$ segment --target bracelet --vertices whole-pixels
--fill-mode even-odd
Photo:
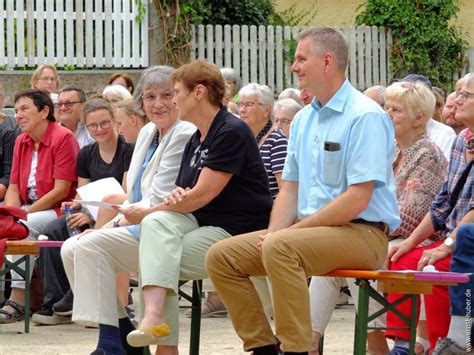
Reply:
[[[120,227],[120,220],[122,219],[118,218],[120,219],[115,220],[113,224],[113,227],[116,228]]]

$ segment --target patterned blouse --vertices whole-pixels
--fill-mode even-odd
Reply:
[[[429,210],[432,202],[443,182],[447,171],[447,161],[442,152],[427,136],[422,136],[411,146],[402,152],[397,146],[394,164],[394,168],[396,172],[397,199],[399,204],[400,209],[401,225],[392,235],[407,238],[419,224]],[[441,237],[436,233],[430,239],[438,240]]]

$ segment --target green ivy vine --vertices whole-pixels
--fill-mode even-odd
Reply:
[[[292,6],[281,12],[276,12],[274,0],[152,0],[162,25],[164,62],[169,65],[178,66],[189,61],[191,33],[191,26],[200,24],[223,25],[267,25],[296,26],[300,24],[305,24],[316,14],[316,5],[313,11],[305,12],[297,10],[296,6]],[[134,0],[140,4],[142,0]],[[291,45],[286,45],[291,48]]]
[[[467,44],[465,37],[457,27],[452,24],[452,20],[456,18],[459,8],[459,0],[368,0],[360,6],[361,12],[356,16],[356,25],[384,26],[391,31],[393,38],[393,45],[391,49],[391,66],[394,77],[402,77],[409,73],[417,73],[427,76],[437,86],[450,90],[453,86],[454,76],[460,72],[467,62],[465,55]]]

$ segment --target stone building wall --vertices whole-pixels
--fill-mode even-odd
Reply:
[[[117,72],[125,72],[133,78],[135,85],[138,81],[142,70],[122,70],[91,70],[69,71],[59,71],[60,82],[60,86],[71,85],[79,86],[90,96],[98,92],[100,93],[106,85],[110,75]],[[16,92],[30,87],[30,82],[33,71],[0,71],[0,84],[5,92],[5,98],[4,107],[12,107],[14,104],[13,99]]]

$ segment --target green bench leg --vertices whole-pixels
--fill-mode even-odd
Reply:
[[[24,255],[15,262],[11,262],[5,258],[4,262],[4,266],[3,270],[0,270],[0,276],[4,282],[4,276],[10,271],[16,271],[20,278],[25,281],[25,299],[24,330],[25,333],[29,333],[30,325],[30,292],[31,280],[29,276],[30,272],[31,264],[29,255]],[[25,266],[24,270],[18,266],[23,262],[25,262]]]
[[[24,320],[25,324],[24,325],[25,333],[29,333],[30,319],[30,286],[31,280],[29,276],[30,274],[30,269],[31,267],[29,254],[22,257],[25,259],[25,272],[23,276],[23,278],[25,282],[25,313]]]
[[[200,339],[201,315],[202,289],[202,280],[194,280],[193,283],[192,299],[191,324],[190,344],[189,355],[199,355]]]
[[[369,292],[370,284],[369,280],[363,279],[357,279],[356,282],[359,287],[359,291],[358,310],[356,314],[355,325],[354,351],[354,355],[365,355],[366,353],[367,330],[368,326],[368,318]]]

